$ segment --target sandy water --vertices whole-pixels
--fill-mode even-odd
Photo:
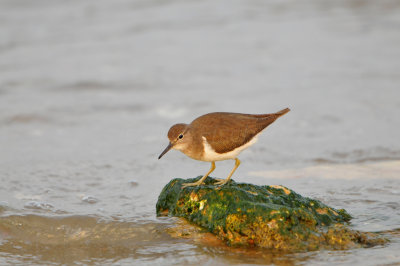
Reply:
[[[136,264],[305,264],[326,265],[335,263],[373,265],[399,264],[400,196],[400,143],[398,139],[400,129],[400,2],[392,0],[371,1],[355,0],[331,1],[142,1],[24,1],[2,0],[0,8],[0,264],[99,264],[131,265]],[[194,161],[175,151],[170,152],[158,162],[157,157],[167,144],[166,132],[176,122],[188,122],[202,114],[214,111],[257,113],[273,112],[289,106],[293,110],[265,131],[256,145],[241,154],[242,164],[232,178],[238,182],[285,185],[304,195],[316,198],[334,207],[347,209],[354,217],[350,226],[359,230],[381,232],[392,241],[385,246],[343,251],[325,251],[295,254],[281,254],[255,250],[246,251],[206,245],[195,240],[174,238],[166,232],[178,222],[175,218],[157,218],[154,213],[157,197],[163,186],[172,178],[197,176],[208,170],[208,163]],[[232,167],[233,161],[219,162],[213,176],[225,177]]]

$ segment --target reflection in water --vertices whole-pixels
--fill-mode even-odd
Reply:
[[[199,261],[207,261],[210,256],[234,263],[240,260],[245,263],[274,263],[282,265],[288,265],[294,262],[290,255],[273,251],[267,251],[260,249],[230,248],[210,234],[173,218],[161,219],[159,223],[153,223],[137,224],[129,222],[123,222],[103,221],[99,218],[83,216],[57,217],[52,218],[33,215],[18,216],[13,215],[0,218],[1,256],[10,257],[20,256],[32,262],[41,263],[55,262],[60,263],[92,262],[105,263],[132,258],[139,262],[153,262],[161,256],[165,259],[172,257],[174,261],[187,264],[195,264]],[[186,237],[176,236],[176,231],[182,230],[185,226]]]
[[[27,215],[21,216],[13,215],[0,218],[1,250],[4,256],[6,251],[9,255],[31,256],[39,261],[51,261],[65,263],[69,263],[77,261],[88,261],[101,259],[104,260],[108,259],[117,260],[131,256],[135,256],[135,252],[141,254],[140,250],[146,249],[146,245],[156,245],[161,244],[169,246],[173,250],[173,244],[164,231],[163,224],[136,224],[125,222],[100,221],[101,219],[94,217],[81,216],[61,217],[47,217],[32,215]]]
[[[176,218],[160,218],[159,223],[142,223],[106,221],[100,218],[84,216],[48,217],[33,215],[13,215],[0,218],[0,254],[3,259],[11,263],[22,262],[14,259],[19,257],[30,263],[61,263],[65,264],[80,263],[91,263],[100,264],[116,262],[131,264],[133,259],[137,263],[151,263],[155,261],[166,262],[169,258],[176,263],[188,264],[209,263],[225,263],[233,264],[237,263],[291,265],[315,259],[318,252],[300,253],[283,253],[278,251],[255,248],[245,248],[229,247],[210,233]],[[380,233],[388,238],[400,236],[399,229]]]

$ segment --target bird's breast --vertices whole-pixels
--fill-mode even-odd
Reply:
[[[241,152],[249,147],[255,143],[256,143],[258,135],[255,135],[250,141],[243,145],[236,148],[231,151],[220,153],[216,152],[213,148],[208,142],[206,138],[204,136],[202,137],[203,141],[203,155],[201,160],[204,161],[210,161],[208,162],[214,161],[218,161],[232,159],[236,158]]]

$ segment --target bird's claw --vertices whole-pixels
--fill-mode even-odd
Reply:
[[[226,184],[229,180],[225,179],[215,179],[218,181],[213,184],[216,185],[222,186]]]

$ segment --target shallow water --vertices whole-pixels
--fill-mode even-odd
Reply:
[[[0,264],[152,264],[305,264],[326,265],[335,263],[372,265],[400,263],[400,208],[399,203],[400,115],[400,2],[392,0],[293,1],[126,1],[4,1],[0,6]],[[178,223],[176,218],[156,218],[155,206],[159,192],[170,179],[177,177],[194,177],[208,170],[209,164],[192,160],[173,150],[158,161],[157,157],[167,144],[166,132],[176,122],[189,122],[199,115],[213,111],[256,113],[274,112],[289,106],[293,110],[267,129],[255,145],[240,155],[242,163],[233,178],[238,182],[285,185],[304,195],[319,199],[333,207],[347,209],[354,217],[350,226],[358,230],[381,232],[392,241],[388,245],[365,249],[284,254],[253,250],[230,249],[220,245],[211,245],[192,239],[174,238],[167,231]],[[226,177],[234,162],[218,162],[213,176]]]

